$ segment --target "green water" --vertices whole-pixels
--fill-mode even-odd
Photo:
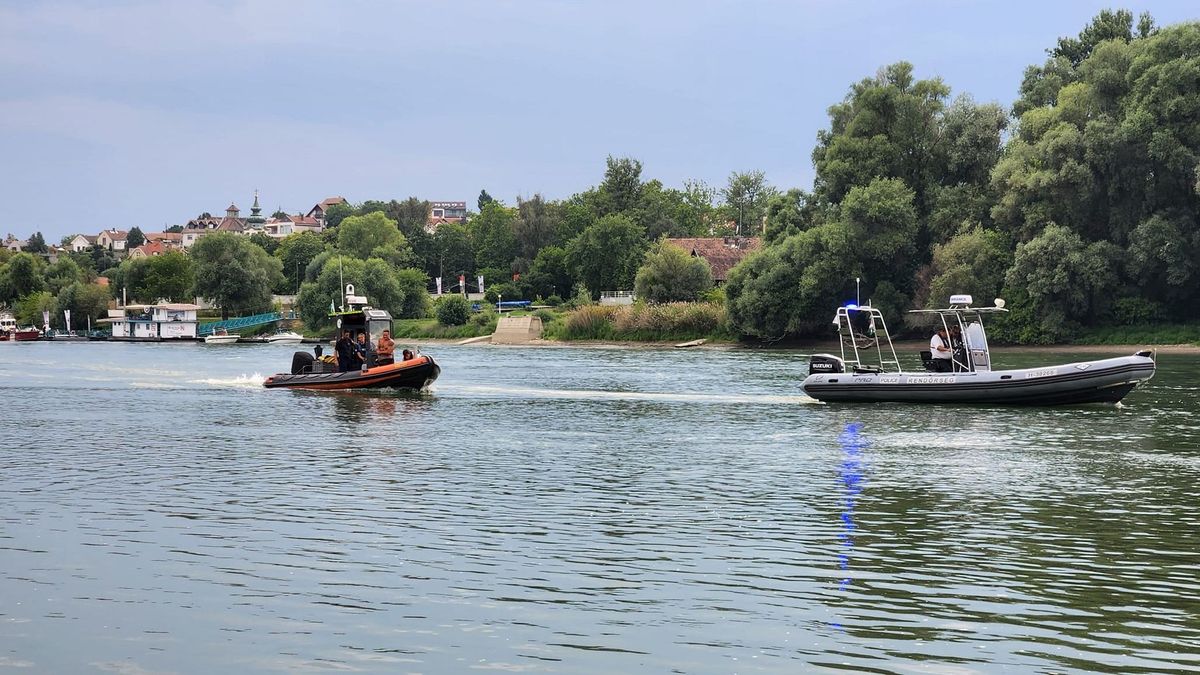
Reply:
[[[431,394],[309,393],[261,389],[261,377],[287,368],[292,348],[277,345],[32,344],[0,345],[0,666],[35,672],[462,672],[469,669],[585,673],[642,672],[1195,672],[1200,664],[1200,357],[1165,355],[1155,378],[1119,406],[1035,409],[820,405],[799,393],[807,357],[796,352],[426,346],[444,370]],[[1013,367],[1092,357],[1006,351],[1000,358]]]

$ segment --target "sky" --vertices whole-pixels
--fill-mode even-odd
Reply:
[[[49,242],[110,227],[156,231],[235,203],[246,213],[257,188],[265,211],[305,212],[322,198],[464,200],[473,210],[481,188],[509,204],[536,193],[560,199],[600,183],[608,154],[642,160],[643,175],[675,188],[692,179],[720,188],[734,171],[762,170],[775,187],[812,187],[811,154],[819,130],[828,126],[827,108],[845,97],[850,85],[892,62],[908,60],[919,78],[939,76],[958,94],[1010,106],[1026,66],[1042,63],[1058,37],[1077,34],[1109,2],[1069,1],[698,0],[671,2],[611,0],[346,0],[0,1],[0,236],[41,231]],[[1167,1],[1116,4],[1138,13],[1149,10],[1161,26],[1200,18],[1195,2]]]

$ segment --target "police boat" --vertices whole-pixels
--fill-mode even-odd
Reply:
[[[953,295],[948,308],[910,311],[935,317],[948,334],[962,336],[951,340],[951,359],[934,359],[930,351],[920,352],[924,371],[903,371],[881,312],[870,306],[849,305],[839,308],[834,319],[839,335],[841,355],[815,354],[810,358],[809,373],[801,388],[809,396],[823,402],[883,402],[1022,405],[1041,406],[1118,402],[1156,373],[1155,352],[1146,349],[1129,356],[1020,369],[994,369],[982,317],[1006,312],[1003,299],[997,299],[992,307],[973,307],[971,295]]]
[[[300,351],[294,353],[290,373],[281,373],[268,377],[263,383],[263,387],[315,390],[340,390],[370,388],[427,389],[439,376],[440,368],[431,356],[421,354],[415,348],[408,359],[400,356],[410,350],[398,350],[393,359],[381,359],[373,353],[369,353],[365,364],[352,370],[342,372],[333,355],[324,355],[322,345],[317,345],[312,353]],[[368,307],[366,297],[355,295],[353,284],[346,284],[345,305],[329,314],[336,319],[338,336],[344,330],[350,330],[352,336],[363,330],[372,345],[378,344],[384,330],[392,331],[392,318],[387,311]]]

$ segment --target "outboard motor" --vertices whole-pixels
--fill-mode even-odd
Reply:
[[[309,373],[313,371],[314,356],[307,352],[294,352],[291,368],[291,375]]]
[[[845,372],[845,364],[841,357],[829,354],[815,354],[810,357],[810,367],[809,374],[841,373]]]

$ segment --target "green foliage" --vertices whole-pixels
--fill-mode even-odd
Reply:
[[[464,325],[468,322],[471,312],[470,302],[463,296],[456,294],[442,296],[435,304],[435,314],[439,324],[446,326]]]
[[[280,260],[288,291],[296,291],[306,277],[308,265],[326,248],[318,233],[305,232],[291,235],[281,240],[273,255]],[[313,279],[319,272],[319,266],[313,273]]]
[[[85,273],[71,257],[64,255],[46,269],[44,275],[48,290],[53,294],[57,295],[64,288],[72,284],[85,280]]]
[[[578,278],[591,290],[593,298],[598,298],[602,290],[627,290],[632,288],[637,269],[641,264],[647,245],[642,228],[634,224],[628,217],[621,215],[607,215],[587,228],[569,244],[567,251],[568,261]]]
[[[326,259],[315,281],[303,283],[297,298],[297,308],[305,324],[314,329],[333,327],[334,321],[329,315],[331,303],[335,308],[343,305],[345,285],[354,284],[356,295],[365,295],[371,306],[386,310],[395,318],[418,318],[429,315],[429,303],[425,275],[419,270],[397,270],[388,262],[375,257],[364,261],[344,256],[335,256]]]
[[[41,290],[27,294],[18,302],[14,315],[19,325],[43,326],[43,311],[49,311],[52,327],[61,325],[57,315],[57,302],[54,296],[49,291]]]
[[[111,297],[110,287],[77,282],[62,289],[57,298],[58,311],[71,310],[73,328],[78,329],[85,326],[89,317],[94,322],[105,317],[107,313],[108,303]]]
[[[354,210],[349,204],[343,203],[337,203],[325,208],[324,215],[325,224],[327,228],[338,228],[343,220],[353,214]]]
[[[556,241],[561,217],[556,204],[546,202],[540,194],[535,194],[531,199],[525,200],[518,199],[517,217],[514,225],[519,254],[527,260],[533,260],[540,250]]]
[[[738,222],[734,234],[754,236],[758,234],[767,211],[767,205],[778,193],[776,189],[766,183],[764,172],[758,170],[746,172],[734,172],[730,174],[726,187],[720,192],[729,213]]]
[[[479,211],[482,211],[485,205],[495,200],[485,189],[481,189],[480,193],[477,199],[477,207]]]
[[[135,226],[128,231],[126,239],[126,250],[131,250],[143,245],[146,241],[145,236],[141,229]]]
[[[639,303],[630,306],[617,307],[592,305],[580,308],[567,315],[561,326],[547,333],[549,337],[568,340],[602,340],[675,341],[702,338],[727,340],[732,338],[724,308],[710,303],[673,303],[654,305]]]
[[[1107,242],[1086,243],[1079,235],[1064,227],[1050,224],[1038,237],[1017,247],[1013,265],[1006,274],[1007,287],[1022,289],[1041,316],[1040,327],[1051,341],[1068,337],[1075,329],[1078,323],[1094,317],[1107,308],[1106,302],[1117,285],[1116,271],[1121,251]]]
[[[569,293],[573,286],[574,281],[566,249],[556,246],[547,246],[539,251],[525,277],[533,293],[549,297],[564,293]]]
[[[977,304],[988,304],[1001,293],[1006,273],[1012,262],[1012,252],[1005,237],[997,231],[984,229],[977,226],[958,235],[945,244],[935,246],[930,270],[931,280],[929,291],[923,305],[928,308],[945,307],[951,295],[963,293],[972,295]]]
[[[41,232],[39,231],[30,236],[23,250],[30,253],[39,254],[43,254],[48,251],[48,247]]]
[[[604,180],[599,187],[600,199],[600,209],[596,215],[601,216],[613,213],[622,213],[632,210],[637,204],[641,196],[642,188],[641,173],[643,164],[638,160],[625,157],[617,158],[610,155],[606,159],[606,170]]]
[[[338,227],[338,246],[341,253],[363,260],[374,256],[374,252],[378,250],[406,252],[411,257],[411,250],[403,234],[397,229],[395,221],[389,219],[380,211],[375,211],[365,215],[346,217]]]
[[[497,268],[509,270],[519,251],[515,230],[517,215],[517,211],[494,200],[484,205],[479,215],[470,220],[470,228],[477,268]]]
[[[29,253],[21,252],[12,256],[0,271],[0,303],[8,304],[27,295],[44,290],[46,285],[43,276],[44,263],[40,257]]]
[[[271,302],[271,289],[282,281],[281,262],[243,237],[226,232],[215,232],[201,239],[189,250],[195,265],[195,294],[210,299],[221,308],[223,318],[227,318],[231,312],[240,315],[257,313],[269,309]]]
[[[195,268],[192,258],[180,251],[169,251],[160,255],[145,259],[144,275],[138,288],[139,296],[152,302],[162,298],[174,302],[190,300],[195,282]]]
[[[635,280],[635,296],[649,303],[694,302],[714,285],[710,267],[704,259],[692,256],[678,247],[660,243],[646,255],[644,263],[637,273]]]
[[[435,274],[442,277],[447,288],[455,282],[460,274],[470,276],[475,274],[475,256],[467,226],[455,223],[446,223],[439,226],[433,237],[433,250],[437,268]]]
[[[274,254],[278,248],[280,244],[279,240],[270,236],[263,232],[255,232],[248,237],[250,242],[262,248],[269,254]]]

